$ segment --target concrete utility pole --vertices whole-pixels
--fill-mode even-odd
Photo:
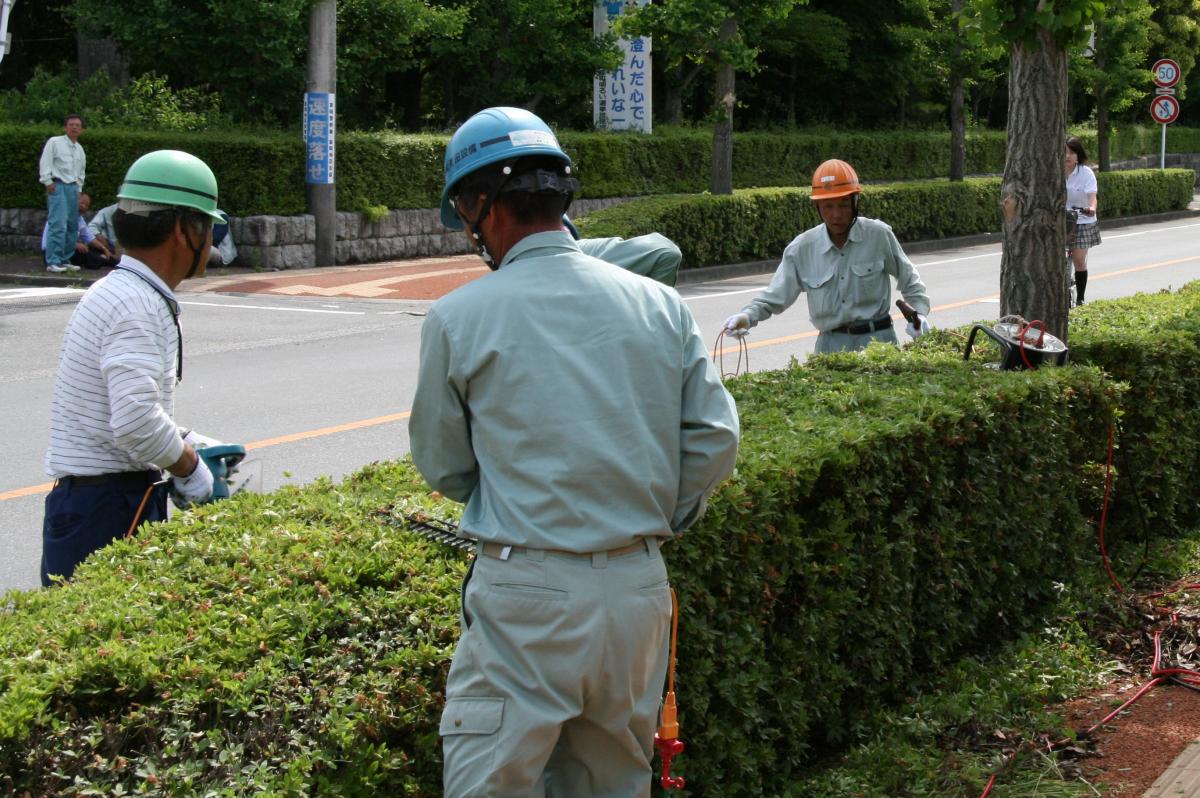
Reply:
[[[308,212],[316,218],[316,266],[330,266],[336,263],[336,191],[333,168],[335,140],[336,42],[336,0],[319,0],[310,9],[307,89],[305,113],[306,125],[305,135],[308,152],[308,165],[306,172]],[[309,127],[308,119],[319,120],[322,114],[309,112],[319,109],[308,100],[310,95],[327,95],[327,128],[324,135],[314,135],[315,130]],[[314,170],[313,162],[324,162],[328,166],[321,170]],[[318,149],[323,142],[328,148],[327,159],[325,151]]]
[[[15,0],[0,0],[0,62],[11,49],[11,36],[8,32],[8,28],[11,10],[15,3]]]

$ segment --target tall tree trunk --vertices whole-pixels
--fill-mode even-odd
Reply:
[[[950,84],[950,113],[951,135],[950,167],[949,180],[954,181],[962,181],[965,173],[965,128],[966,124],[963,79],[961,62],[963,47],[959,27],[959,15],[962,11],[964,0],[952,0],[951,8],[954,19],[953,26],[956,35],[952,46]]]
[[[717,70],[715,84],[715,94],[717,121],[714,130],[713,173],[712,194],[717,195],[727,195],[733,193],[732,168],[733,140],[733,114],[735,103],[735,70],[731,63],[722,63]],[[723,42],[733,41],[737,34],[737,21],[735,17],[731,17],[722,22],[719,32],[719,39]]]
[[[1038,29],[1036,50],[1017,42],[1010,45],[1010,61],[1007,152],[1002,188],[1002,205],[1004,243],[1000,280],[1000,308],[1002,315],[1014,314],[1043,321],[1048,332],[1066,340],[1068,304],[1065,275],[1065,210],[1064,143],[1066,131],[1067,53],[1045,29]]]

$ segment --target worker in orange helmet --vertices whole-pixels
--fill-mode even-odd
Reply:
[[[787,246],[769,286],[740,311],[726,319],[724,329],[739,338],[758,323],[789,308],[802,292],[807,294],[811,322],[820,332],[815,349],[817,353],[860,350],[874,340],[898,343],[891,315],[892,278],[904,299],[917,310],[917,324],[909,323],[906,330],[913,339],[930,330],[926,319],[930,305],[923,282],[889,226],[881,221],[859,216],[860,181],[851,164],[833,158],[822,163],[813,174],[811,197],[824,224],[801,233]]]

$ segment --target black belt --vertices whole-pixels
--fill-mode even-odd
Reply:
[[[867,334],[892,327],[893,321],[890,316],[885,316],[878,319],[866,322],[855,323],[831,329],[829,332],[836,333],[841,333],[853,335],[860,335]]]
[[[144,471],[112,473],[108,474],[75,476],[71,475],[58,478],[55,482],[55,487],[97,486],[104,485],[120,489],[139,489],[158,481],[162,478],[162,473],[157,470],[148,470]]]

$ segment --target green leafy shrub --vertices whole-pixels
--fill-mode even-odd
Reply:
[[[0,112],[0,193],[7,207],[41,207],[45,200],[36,179],[37,158],[47,136],[60,133],[60,116],[76,102],[86,109],[99,106],[85,134],[89,185],[104,194],[119,182],[130,161],[128,155],[163,148],[185,148],[210,161],[222,188],[222,207],[234,215],[301,213],[304,207],[304,145],[301,135],[225,129],[188,133],[201,123],[211,127],[220,110],[215,97],[185,92],[171,93],[157,77],[149,76],[129,89],[116,106],[109,99],[88,100],[88,91],[106,97],[111,85],[84,81],[71,97],[62,86],[22,96],[11,93],[2,96],[34,109],[20,118]],[[813,167],[832,154],[852,161],[867,182],[927,179],[944,172],[949,159],[949,137],[941,132],[850,133],[795,131],[776,133],[738,133],[735,147],[734,178],[738,188],[806,186]],[[574,160],[582,183],[581,197],[593,198],[704,193],[711,185],[711,132],[688,128],[662,128],[650,136],[602,132],[561,132],[561,144]],[[338,209],[351,212],[368,205],[399,209],[436,208],[440,201],[446,135],[404,135],[387,132],[342,132],[337,143]],[[970,131],[967,138],[967,171],[977,174],[1000,173],[1004,160],[1004,132]],[[959,213],[994,218],[991,207],[961,205],[948,199],[927,210],[921,229],[960,229]],[[1136,154],[1157,151],[1147,137],[1131,133],[1127,137]],[[25,123],[50,120],[43,129]],[[180,131],[153,130],[167,125]],[[1113,216],[1107,203],[1102,212]]]
[[[198,131],[229,127],[229,119],[222,113],[219,95],[206,93],[194,88],[172,89],[164,76],[149,73],[135,77],[127,87],[117,87],[103,69],[81,81],[68,72],[55,74],[38,67],[23,91],[11,90],[0,93],[0,122],[19,124],[41,124],[60,125],[66,113],[79,113],[89,125],[124,127],[163,131]]]
[[[659,231],[681,246],[684,268],[778,258],[788,243],[798,234],[820,222],[807,188],[741,189],[732,195],[716,196],[706,194],[639,198],[574,220],[583,236],[629,236]],[[959,182],[925,181],[863,186],[862,214],[887,221],[901,241],[924,240],[999,231],[1001,227],[999,204],[1001,178],[974,178]],[[1193,196],[1194,172],[1186,169],[1147,169],[1100,174],[1101,209],[1105,218],[1185,208]]]
[[[1121,444],[1133,464],[1117,482],[1116,502],[1129,501],[1123,481],[1132,472],[1153,485],[1162,521],[1196,512],[1200,414],[1193,400],[1200,373],[1200,283],[1178,292],[1090,304],[1073,315],[1074,366],[1004,373],[962,358],[955,337],[941,330],[902,350],[883,345],[730,380],[744,431],[736,473],[715,492],[703,521],[664,550],[682,603],[677,687],[688,754],[678,762],[693,795],[768,796],[788,794],[816,763],[860,740],[879,709],[907,699],[906,686],[960,673],[963,657],[1038,627],[1060,584],[1089,579],[1100,567],[1089,517],[1099,508],[1109,427],[1121,417]],[[389,505],[450,517],[456,509],[428,492],[410,462],[371,465],[336,486],[328,482],[204,506],[95,553],[64,588],[5,595],[0,619],[0,783],[15,794],[439,795],[437,723],[446,671],[455,641],[464,559],[385,521],[378,511]],[[1111,518],[1113,536],[1130,536],[1132,518],[1119,512]]]

